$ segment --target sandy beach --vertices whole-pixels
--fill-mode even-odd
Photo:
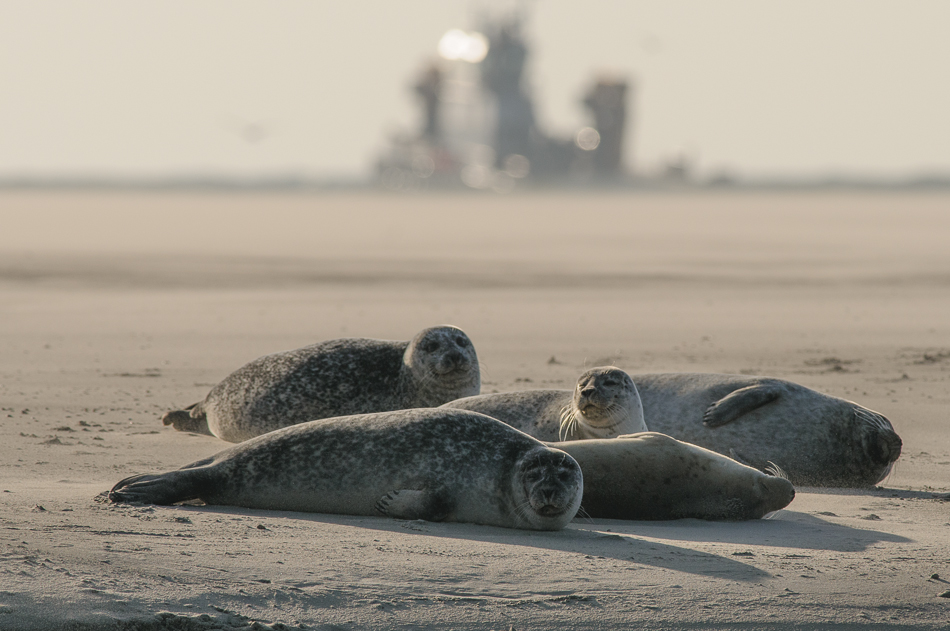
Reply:
[[[950,194],[930,192],[692,192],[389,196],[371,193],[20,192],[0,193],[0,629],[735,629],[943,629],[950,618],[950,273]],[[562,532],[530,532],[482,526],[216,507],[111,505],[96,498],[126,475],[172,470],[229,446],[216,438],[176,432],[159,421],[163,412],[198,401],[224,376],[257,356],[342,336],[406,340],[424,327],[447,323],[463,328],[475,344],[482,368],[482,392],[571,386],[584,368],[612,363],[631,373],[674,371],[740,373],[780,377],[856,402],[888,416],[904,443],[895,471],[875,490],[798,489],[793,504],[762,521],[735,523],[688,520],[652,522],[576,519]]]

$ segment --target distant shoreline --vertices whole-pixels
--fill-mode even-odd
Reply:
[[[631,177],[592,182],[544,181],[528,183],[517,189],[517,193],[552,190],[647,192],[716,191],[826,191],[831,190],[876,191],[950,191],[950,174],[944,175],[922,175],[900,178],[850,177],[746,179],[716,177],[705,179],[682,179]],[[206,191],[210,192],[253,191],[315,192],[336,191],[390,191],[377,180],[370,178],[349,178],[327,179],[291,176],[253,177],[208,176],[182,177],[178,176],[129,178],[105,176],[99,177],[0,177],[0,191],[87,191]],[[498,193],[474,190],[461,184],[434,184],[402,192],[416,193],[437,192],[464,192],[493,195]]]

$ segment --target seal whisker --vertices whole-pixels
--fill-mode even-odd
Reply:
[[[883,483],[891,474],[895,473],[898,463],[897,461],[893,461],[886,468],[877,484]]]
[[[584,508],[583,506],[579,506],[576,514],[574,519],[580,519],[589,523],[593,523],[593,519],[589,514]]]
[[[529,515],[531,510],[533,510],[531,505],[530,500],[526,500],[519,504],[514,507],[514,512],[517,517],[526,523],[530,523]]]
[[[763,471],[774,477],[783,478],[781,479],[789,480],[787,473],[780,467],[772,461],[768,461],[766,466]]]
[[[576,427],[576,414],[572,403],[563,407],[561,411],[558,437],[561,442],[567,440],[574,435]]]
[[[854,411],[856,417],[863,422],[871,426],[884,431],[893,431],[893,430],[889,423],[883,416],[873,412],[862,408],[855,408]]]

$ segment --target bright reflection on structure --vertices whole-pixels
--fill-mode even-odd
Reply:
[[[527,157],[519,154],[510,154],[505,159],[503,164],[505,173],[512,178],[519,179],[527,177],[530,173],[530,162]]]
[[[483,34],[476,32],[466,32],[459,29],[452,29],[445,33],[438,43],[438,52],[441,57],[448,60],[460,60],[472,63],[481,62],[486,56],[488,52],[488,40]]]
[[[578,131],[575,137],[575,143],[578,148],[585,151],[593,151],[600,145],[601,139],[599,132],[595,129],[591,127],[584,127]]]
[[[435,170],[435,162],[429,155],[417,155],[412,161],[412,171],[417,176],[424,179],[432,176]]]

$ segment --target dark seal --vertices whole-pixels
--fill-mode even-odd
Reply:
[[[719,452],[762,470],[774,464],[784,471],[795,486],[868,487],[877,484],[887,476],[901,453],[902,442],[885,416],[850,401],[826,395],[789,381],[763,377],[694,373],[634,374],[649,429]]]
[[[576,515],[583,492],[582,471],[573,458],[485,415],[460,410],[416,409],[312,421],[287,427],[247,441],[175,471],[154,475],[137,475],[118,482],[108,495],[112,501],[168,504],[195,499],[214,504],[264,509],[359,515],[384,515],[396,518],[465,522],[523,529],[560,530]]]
[[[479,394],[480,387],[479,364],[473,344],[462,330],[449,325],[424,329],[410,341],[390,341],[361,338],[336,339],[258,358],[239,369],[214,386],[204,400],[185,409],[168,412],[162,422],[179,430],[211,434],[230,442],[239,442],[286,426],[322,418],[423,407],[435,407],[457,398]]]
[[[618,438],[546,443],[572,455],[582,468],[584,476],[583,513],[597,518],[644,520],[666,520],[688,518],[737,521],[761,518],[788,505],[794,497],[794,486],[776,469],[763,472],[709,450],[655,432],[643,432]]]

